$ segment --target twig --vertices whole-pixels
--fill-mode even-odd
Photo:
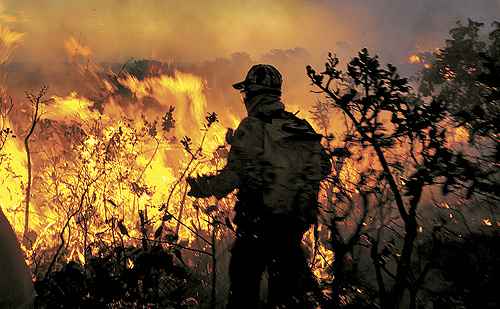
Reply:
[[[212,255],[212,254],[203,250],[192,248],[184,246],[181,245],[176,242],[174,242],[166,240],[162,240],[146,238],[147,241],[162,243],[166,243],[180,248],[186,250],[203,254],[210,256]],[[142,238],[133,237],[131,236],[127,236],[131,239],[138,240],[142,240]]]
[[[104,173],[103,171],[101,174],[100,174],[89,183],[86,187],[80,198],[79,206],[78,206],[77,210],[70,214],[70,215],[67,219],[65,224],[59,235],[60,241],[61,239],[61,243],[58,247],[58,248],[51,261],[44,277],[44,279],[47,279],[61,251],[65,245],[64,233],[69,226],[69,224],[72,218],[79,212],[80,212],[83,206],[85,198],[89,190],[91,185],[95,183]]]
[[[208,244],[211,245],[212,243],[205,238],[200,234],[195,231],[190,227],[184,223],[172,214],[166,210],[165,212],[181,225],[186,228],[192,233],[199,238]]]

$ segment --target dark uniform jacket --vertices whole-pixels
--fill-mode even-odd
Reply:
[[[248,117],[243,119],[229,141],[231,145],[227,164],[216,176],[206,176],[197,180],[202,192],[201,196],[214,196],[221,198],[239,187],[238,201],[235,207],[236,215],[234,223],[238,224],[247,219],[251,219],[268,214],[278,214],[297,218],[305,223],[313,223],[316,217],[319,183],[330,171],[331,166],[329,159],[320,143],[321,138],[307,122],[284,110],[284,106],[278,95],[262,94],[254,97],[246,102]]]

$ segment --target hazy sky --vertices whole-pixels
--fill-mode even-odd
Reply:
[[[0,0],[0,23],[12,29],[26,33],[23,45],[17,50],[15,60],[57,60],[64,56],[63,41],[72,35],[91,48],[95,59],[122,61],[129,58],[153,57],[161,60],[192,61],[226,57],[235,52],[243,51],[253,55],[260,55],[272,49],[306,48],[312,55],[324,56],[329,49],[349,54],[365,45],[393,60],[402,59],[413,51],[438,47],[455,21],[469,17],[490,23],[495,18],[500,19],[500,0],[347,0],[313,1],[215,0],[211,1],[167,0],[88,0],[84,1],[66,0]]]

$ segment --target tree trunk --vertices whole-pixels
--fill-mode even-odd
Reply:
[[[32,242],[27,242],[29,239],[29,220],[30,202],[31,196],[32,174],[32,170],[31,155],[29,147],[29,140],[33,133],[35,129],[37,123],[39,119],[39,109],[42,97],[44,96],[46,89],[45,86],[36,97],[29,95],[28,96],[29,99],[34,106],[34,110],[33,112],[31,126],[24,140],[25,149],[27,158],[27,168],[28,170],[27,185],[25,201],[24,226],[23,237],[23,241],[29,244]]]

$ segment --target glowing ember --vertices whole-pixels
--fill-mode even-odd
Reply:
[[[483,224],[487,226],[493,226],[493,223],[491,219],[489,218],[484,218],[482,221]]]
[[[442,76],[445,80],[451,81],[452,80],[456,77],[456,73],[450,68],[449,67],[445,67],[442,71],[443,72],[440,72]]]
[[[454,134],[455,132],[454,138],[455,142],[467,142],[469,139],[470,134],[469,133],[468,129],[467,129],[464,127],[458,127],[457,129],[456,127]]]

